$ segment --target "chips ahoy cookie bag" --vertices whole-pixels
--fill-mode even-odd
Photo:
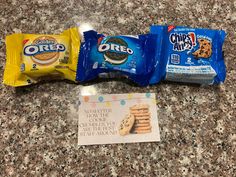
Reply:
[[[120,75],[124,75],[133,81],[142,86],[149,84],[149,79],[154,68],[155,61],[156,37],[158,35],[152,34],[147,34],[135,36],[122,35],[118,36],[105,36],[96,32],[97,31],[90,31],[84,32],[84,39],[85,41],[81,44],[81,48],[79,56],[78,68],[77,77],[76,76],[77,81],[83,82],[91,80],[108,73],[115,73]]]
[[[162,50],[161,55],[157,54],[156,55],[160,62],[159,67],[157,67],[149,83],[154,83],[158,82],[162,79],[171,81],[191,83],[206,84],[219,84],[225,81],[226,74],[226,70],[224,62],[224,58],[222,50],[222,46],[225,38],[226,33],[222,30],[217,30],[194,28],[175,26],[159,26],[153,25],[150,29],[152,34],[157,34],[163,36]],[[156,75],[161,78],[157,79]]]
[[[48,80],[57,78],[70,80],[75,81],[76,77],[77,64],[78,60],[78,55],[80,48],[80,37],[76,27],[66,30],[61,34],[59,35],[35,34],[13,34],[6,37],[6,57],[7,55],[5,71],[4,72],[3,83],[15,87],[28,85],[39,82],[41,80]]]

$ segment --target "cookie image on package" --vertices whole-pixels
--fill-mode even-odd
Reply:
[[[201,58],[209,58],[212,54],[212,45],[210,41],[206,39],[200,38],[198,39],[199,45],[199,49],[192,53],[192,54],[196,59]]]
[[[56,61],[59,57],[59,52],[45,52],[43,53],[37,54],[33,56],[32,55],[32,60],[36,63],[40,65],[48,65]],[[34,40],[32,44],[34,45],[45,44],[57,44],[56,38],[55,40],[53,37],[47,36],[41,36]]]
[[[104,56],[106,60],[107,61],[111,63],[112,64],[121,64],[125,62],[128,56],[128,53],[123,53],[108,51],[106,51]],[[123,39],[114,37],[112,37],[107,40],[107,43],[111,43],[123,46],[128,47],[128,45]]]
[[[121,122],[119,129],[119,134],[122,136],[127,135],[129,134],[131,129],[132,129],[135,119],[133,115],[126,115],[126,116]]]
[[[150,118],[151,120],[151,115],[149,109],[149,105],[147,104],[137,104],[129,108],[130,110],[130,114],[134,116],[135,119],[134,124],[130,132],[134,134],[138,134],[151,133],[152,129],[151,124]]]

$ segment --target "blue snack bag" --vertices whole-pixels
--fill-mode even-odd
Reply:
[[[162,50],[161,54],[156,53],[156,57],[159,62],[159,64],[150,80],[150,84],[156,83],[162,80],[167,80],[171,81],[191,83],[206,84],[219,84],[225,81],[226,74],[226,70],[224,62],[224,58],[222,50],[222,46],[226,35],[225,31],[221,30],[202,29],[198,28],[193,28],[178,26],[158,26],[154,25],[150,28],[151,34],[157,34],[162,36]]]
[[[95,31],[91,30],[91,31],[84,32],[84,41],[81,46],[78,63],[78,68],[77,73],[76,80],[82,82],[88,81],[96,78],[100,75],[104,76],[104,74],[114,73],[124,75],[138,84],[144,86],[149,84],[149,79],[154,69],[156,44],[156,34],[147,34],[135,36],[127,36],[123,35],[117,36],[106,36],[99,34]]]

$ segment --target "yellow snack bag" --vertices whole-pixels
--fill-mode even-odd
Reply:
[[[40,80],[51,79],[66,79],[76,81],[76,73],[78,60],[78,56],[80,48],[80,37],[77,28],[71,28],[58,35],[31,34],[13,34],[6,37],[6,65],[4,73],[3,82],[4,84],[9,85],[15,87],[28,85],[39,82]]]

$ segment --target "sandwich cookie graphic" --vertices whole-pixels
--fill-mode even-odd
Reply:
[[[101,38],[98,40],[100,44],[99,43],[98,50],[99,52],[103,53],[105,61],[110,63],[111,64],[119,65],[124,63],[128,58],[128,56],[133,54],[133,50],[130,48],[128,46],[127,42],[121,38],[117,37],[108,37],[110,38],[106,38],[103,40],[104,38]]]
[[[48,36],[40,36],[33,41],[31,45],[28,45],[24,47],[24,55],[29,56],[30,56],[33,62],[40,65],[49,65],[57,61],[60,55],[59,53],[65,51],[65,47],[63,44],[59,44],[55,38]]]

